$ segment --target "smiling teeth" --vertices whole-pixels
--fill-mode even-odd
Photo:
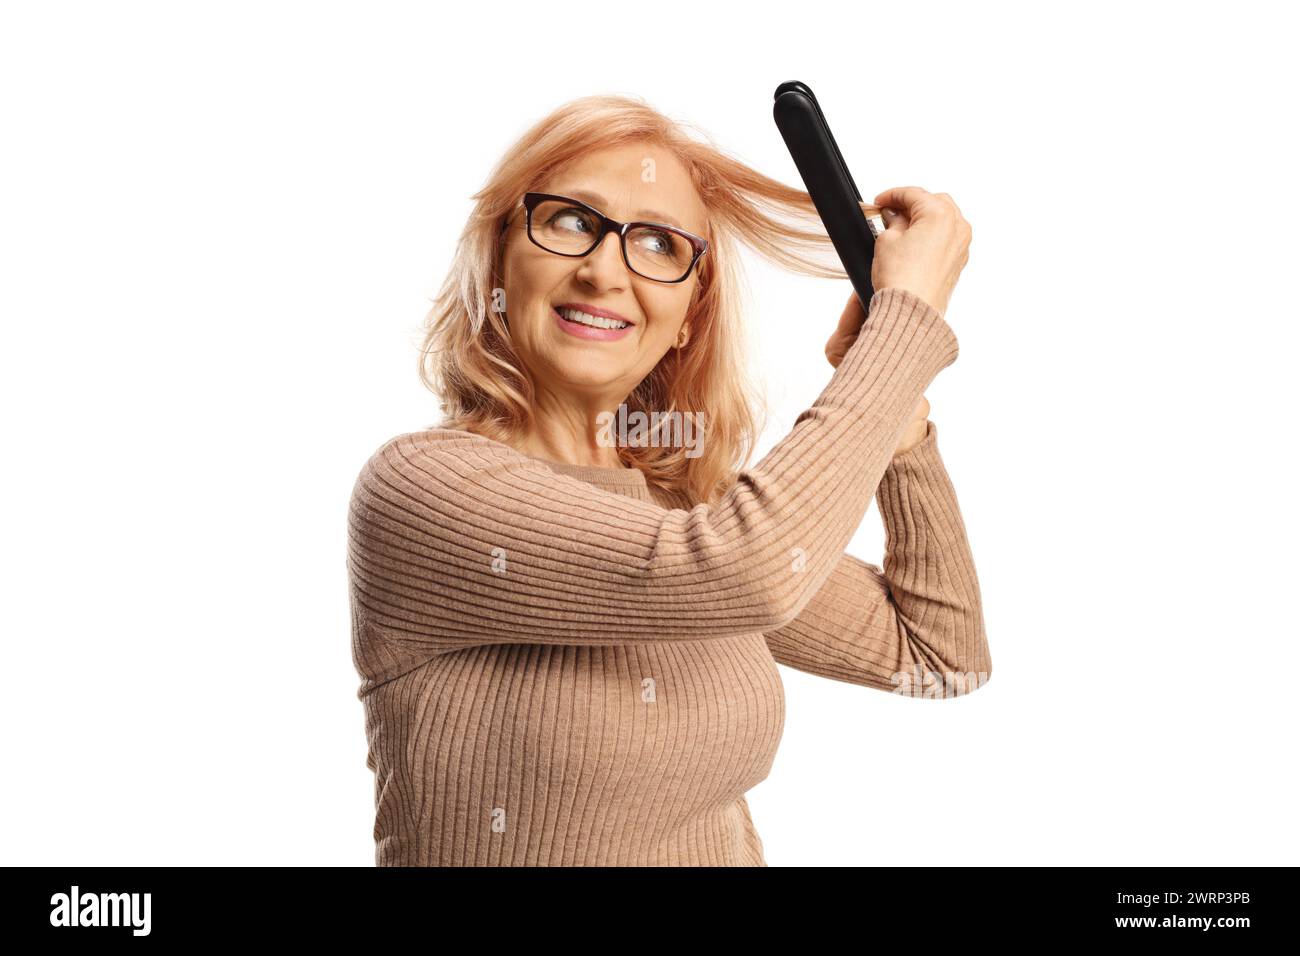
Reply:
[[[574,309],[565,308],[557,310],[567,320],[581,324],[604,329],[620,329],[628,327],[629,323],[591,315]]]

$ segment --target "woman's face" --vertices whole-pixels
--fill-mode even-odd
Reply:
[[[585,404],[612,409],[651,371],[677,339],[698,281],[698,262],[687,279],[677,284],[653,281],[631,272],[623,259],[618,235],[607,233],[599,246],[583,258],[564,257],[544,250],[528,240],[525,211],[520,207],[512,216],[503,255],[505,307],[512,343],[547,397],[581,395]],[[707,214],[685,168],[669,153],[651,145],[634,144],[594,151],[535,187],[535,191],[579,199],[619,222],[642,220],[670,224],[707,239]],[[575,304],[610,311],[632,325],[620,334],[593,332],[562,319],[556,308]]]

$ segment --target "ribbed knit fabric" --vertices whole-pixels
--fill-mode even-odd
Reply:
[[[350,506],[348,559],[353,647],[376,790],[377,865],[767,865],[744,795],[768,775],[784,726],[784,697],[777,663],[871,688],[896,691],[900,673],[991,673],[977,580],[955,494],[941,460],[933,422],[922,442],[897,457],[891,455],[923,390],[958,354],[957,339],[941,314],[908,291],[884,288],[873,297],[863,329],[817,400],[759,463],[743,471],[717,506],[691,506],[649,487],[642,471],[548,462],[473,433],[439,428],[396,436],[377,450],[357,477]],[[875,493],[888,539],[883,569],[844,552]]]

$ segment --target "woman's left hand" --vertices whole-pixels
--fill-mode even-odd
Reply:
[[[905,428],[901,439],[894,452],[894,456],[898,456],[923,441],[928,431],[928,415],[930,407],[927,399],[922,395],[914,409],[912,415]]]

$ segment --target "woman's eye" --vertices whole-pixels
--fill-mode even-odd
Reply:
[[[669,253],[672,249],[672,242],[669,236],[661,232],[644,232],[640,238],[640,243],[647,252],[661,255]]]
[[[572,231],[581,231],[588,226],[586,217],[576,210],[569,210],[556,215],[551,221],[559,227]]]

